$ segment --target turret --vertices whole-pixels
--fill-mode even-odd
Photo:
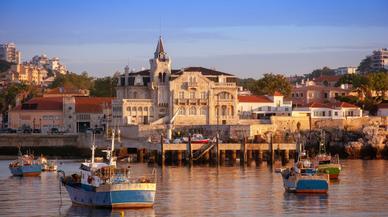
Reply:
[[[167,55],[164,48],[163,42],[161,37],[160,37],[157,44],[153,59],[150,59],[150,72],[151,82],[156,85],[160,84],[164,84],[168,82],[171,72],[171,60]]]

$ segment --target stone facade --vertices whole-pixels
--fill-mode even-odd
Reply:
[[[113,122],[123,126],[127,125],[150,124],[164,124],[173,123],[176,125],[197,125],[234,124],[238,122],[237,106],[238,104],[237,94],[236,77],[230,74],[214,70],[201,67],[189,67],[177,70],[171,69],[171,61],[164,49],[162,39],[160,38],[153,58],[150,61],[150,69],[136,72],[129,72],[129,67],[127,66],[124,74],[120,75],[117,88],[117,97],[112,104],[113,108]]]

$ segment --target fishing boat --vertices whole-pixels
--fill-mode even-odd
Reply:
[[[42,155],[41,156],[38,160],[42,166],[42,171],[46,171],[50,172],[57,171],[57,165],[55,161],[46,160],[48,159]]]
[[[94,159],[95,147],[95,142],[92,143],[92,156],[90,161],[81,164],[79,173],[66,177],[63,171],[59,171],[62,175],[60,180],[65,187],[73,203],[95,207],[110,208],[129,208],[152,207],[154,203],[156,190],[156,175],[155,171],[151,175],[139,177],[131,177],[128,168],[120,168],[116,167],[116,159],[113,155],[114,149],[114,130],[112,130],[112,142],[111,149],[107,151],[107,155],[108,163],[96,163]]]
[[[330,179],[338,179],[339,175],[341,171],[341,165],[339,161],[339,156],[337,155],[333,157],[330,155],[326,153],[326,149],[324,137],[325,139],[324,132],[322,133],[323,135],[320,144],[319,150],[319,154],[316,156],[314,164],[317,169],[319,173],[324,173],[329,175]]]
[[[329,185],[329,178],[327,174],[323,174],[317,173],[317,169],[313,167],[313,163],[309,160],[305,151],[299,152],[298,148],[296,162],[293,167],[285,169],[281,173],[283,180],[283,186],[287,192],[304,193],[320,193],[324,194],[327,193]]]
[[[39,176],[41,173],[42,169],[41,165],[38,161],[34,160],[34,155],[32,154],[28,154],[22,155],[21,151],[19,146],[18,159],[10,163],[9,166],[10,172],[15,176]]]

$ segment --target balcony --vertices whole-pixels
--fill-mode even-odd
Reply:
[[[235,87],[236,85],[237,84],[233,82],[219,83],[216,82],[215,84],[214,82],[215,86],[224,87]]]

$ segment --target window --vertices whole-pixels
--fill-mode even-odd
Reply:
[[[136,106],[135,108],[134,106],[132,110],[134,111],[132,112],[134,112],[138,111],[137,110]]]
[[[262,111],[262,107],[258,107],[258,111]]]
[[[186,115],[186,109],[183,107],[181,107],[179,111],[179,115]]]
[[[345,93],[340,94],[343,96],[345,96]]]
[[[299,95],[300,94],[296,93],[296,97],[299,97]]]
[[[196,108],[195,107],[191,107],[189,110],[189,115],[196,115],[197,111],[196,113]]]
[[[289,111],[289,107],[288,109],[286,106],[285,111]]]
[[[271,111],[271,107],[269,106],[267,107],[268,111]]]
[[[148,112],[148,107],[144,107],[143,111],[144,110],[146,112]]]
[[[325,114],[327,113],[324,111],[322,111],[322,116],[327,116]]]
[[[336,97],[340,94],[337,93],[335,93],[335,97]]]
[[[337,116],[338,116],[338,112],[334,112],[334,115]]]
[[[195,99],[195,92],[190,92],[190,99]]]
[[[328,97],[328,93],[324,93],[324,98],[327,99]]]
[[[130,112],[131,112],[131,107],[127,107],[127,111]]]
[[[207,108],[206,107],[202,107],[200,113],[200,115],[207,115]]]
[[[142,112],[142,107],[138,107],[139,114],[140,113]]]
[[[294,93],[292,93],[292,97],[294,97]]]
[[[319,112],[318,111],[314,111],[314,116],[319,116]]]
[[[331,117],[332,116],[332,112],[330,111],[328,111],[328,116]]]
[[[222,111],[221,115],[224,116],[228,115],[227,112],[227,107],[226,106],[222,106],[222,110],[221,113]]]
[[[300,93],[300,96],[303,97],[303,93]]]
[[[184,93],[185,92],[181,91],[179,93],[179,99],[184,99]]]
[[[205,92],[201,92],[201,99],[207,99],[207,93]]]

